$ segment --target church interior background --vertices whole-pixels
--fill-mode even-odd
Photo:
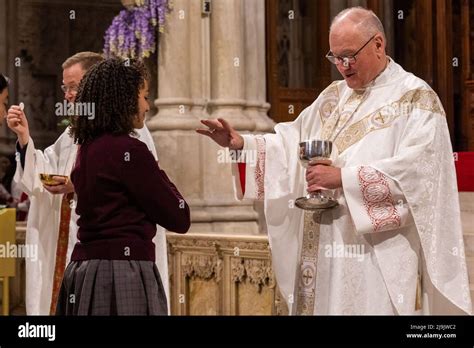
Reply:
[[[324,57],[329,48],[328,33],[331,17],[346,7],[361,5],[374,10],[386,27],[389,55],[406,69],[428,82],[438,94],[445,108],[454,151],[474,151],[474,0],[211,0],[210,12],[204,11],[205,0],[173,0],[163,31],[159,36],[159,51],[145,61],[152,75],[151,92],[152,106],[147,124],[153,136],[161,164],[189,202],[192,213],[192,228],[186,236],[167,233],[171,291],[171,312],[176,315],[275,315],[287,313],[274,278],[261,204],[252,202],[238,202],[234,196],[230,165],[219,160],[219,148],[207,139],[196,134],[200,119],[224,117],[238,130],[245,133],[271,132],[275,123],[293,120],[332,81],[341,77]],[[52,144],[64,129],[54,112],[55,103],[64,99],[61,90],[61,64],[66,58],[79,51],[102,51],[104,34],[112,19],[131,1],[107,0],[0,0],[0,71],[11,78],[10,104],[24,102],[35,144],[42,149]],[[474,193],[459,192],[472,296],[474,299]],[[16,259],[8,291],[10,314],[24,314],[24,261]],[[15,135],[4,126],[0,131],[0,156],[8,157],[14,154]],[[15,243],[25,243],[25,222],[17,222]]]

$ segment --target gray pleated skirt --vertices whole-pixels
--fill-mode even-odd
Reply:
[[[167,302],[165,293],[159,273],[155,263],[151,261],[105,260],[94,260],[72,261],[65,270],[57,305],[56,315],[168,315]]]

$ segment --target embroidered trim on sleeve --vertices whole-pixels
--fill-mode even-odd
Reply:
[[[265,166],[265,140],[264,136],[260,135],[256,136],[257,150],[257,160],[255,172],[256,194],[256,200],[264,200],[264,188]]]
[[[358,172],[359,186],[361,190],[364,202],[364,205],[373,225],[373,231],[376,232],[393,229],[397,228],[401,226],[401,217],[394,204],[389,185],[385,175],[369,166],[361,166]]]

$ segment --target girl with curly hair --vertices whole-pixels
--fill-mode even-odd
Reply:
[[[88,104],[95,112],[94,117],[73,116],[71,135],[80,147],[71,176],[77,196],[78,230],[78,242],[75,246],[63,279],[56,312],[57,315],[167,315],[167,303],[159,272],[155,264],[155,248],[152,241],[157,223],[170,231],[186,233],[190,225],[189,207],[175,186],[158,166],[146,145],[133,137],[133,128],[143,128],[146,113],[149,109],[147,73],[142,63],[134,61],[129,62],[116,59],[108,59],[92,67],[84,77],[79,87],[76,103]]]

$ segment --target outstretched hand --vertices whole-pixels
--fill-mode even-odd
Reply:
[[[209,137],[222,147],[227,147],[233,150],[241,150],[244,145],[244,141],[241,135],[232,128],[227,121],[221,118],[216,119],[209,119],[201,120],[202,124],[208,127],[208,129],[197,129],[196,132]]]

